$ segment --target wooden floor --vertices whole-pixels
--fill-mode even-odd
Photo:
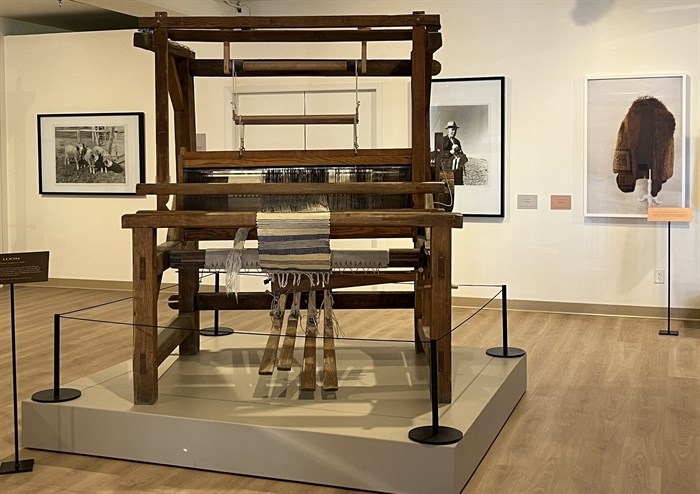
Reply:
[[[673,327],[681,331],[680,337],[659,337],[658,331],[666,322],[657,320],[540,313],[510,312],[510,344],[528,350],[528,390],[463,493],[639,493],[696,494],[700,492],[700,323],[673,321]],[[124,298],[128,300],[62,317],[62,379],[64,383],[130,358],[130,332],[131,306],[128,293],[18,285],[15,290],[20,401],[53,384],[53,315]],[[347,490],[122,461],[21,449],[21,458],[35,458],[34,472],[0,476],[0,493],[232,493],[339,493]],[[9,289],[0,289],[0,458],[11,461],[14,457],[10,355]],[[338,314],[343,331],[349,336],[411,339],[411,313],[401,312],[390,318],[378,311]],[[486,348],[500,344],[500,311],[483,311],[459,328],[454,338],[457,344]],[[243,330],[257,331],[270,326],[265,312],[221,314],[221,324]],[[454,308],[454,327],[474,311]],[[111,322],[89,322],[68,317],[92,318]],[[203,317],[203,326],[211,325],[211,318]]]

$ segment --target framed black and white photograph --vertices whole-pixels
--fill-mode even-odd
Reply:
[[[431,149],[436,150],[435,135],[441,133],[443,153],[441,163],[436,163],[454,177],[454,211],[467,216],[481,216],[504,217],[504,164],[505,78],[501,76],[489,77],[446,79],[433,79],[432,85],[430,115]]]
[[[585,174],[584,209],[586,217],[646,218],[649,207],[687,207],[686,159],[687,75],[671,75],[614,77],[586,77],[585,126]]]
[[[39,155],[39,194],[103,194],[114,195],[135,194],[136,183],[143,182],[145,173],[144,150],[144,113],[95,113],[91,114],[41,114],[37,116]]]

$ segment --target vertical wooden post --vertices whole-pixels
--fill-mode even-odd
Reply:
[[[158,331],[157,324],[158,320],[157,305],[159,282],[159,278],[156,272],[156,228],[134,228],[132,233],[133,243],[133,301],[134,321],[133,356],[134,400],[136,404],[152,404],[156,402],[158,397],[158,358],[157,354],[158,342]]]
[[[177,57],[172,65],[174,72],[174,80],[179,88],[171,88],[171,92],[176,89],[181,97],[181,104],[174,108],[174,129],[175,147],[181,155],[182,150],[192,151],[196,150],[196,138],[194,92],[194,82],[193,77],[190,73],[190,63],[189,59]],[[200,287],[198,270],[179,270],[178,275],[179,313],[192,313],[192,331],[180,345],[179,350],[181,354],[190,355],[198,353],[200,344],[199,332],[200,326],[200,312],[195,310],[195,300]],[[184,172],[182,160],[179,158],[177,166],[177,180],[180,184],[185,182]],[[195,250],[199,247],[197,242],[183,242],[180,246],[186,250]],[[176,196],[175,209],[184,209],[183,196]],[[182,238],[181,231],[175,236]]]
[[[156,118],[155,122],[156,130],[156,183],[169,183],[169,115],[168,82],[168,67],[169,63],[167,29],[167,12],[156,12],[156,19],[157,26],[154,30],[155,72],[155,112]],[[157,209],[162,210],[167,209],[168,195],[157,196]]]
[[[429,143],[428,139],[429,129],[429,109],[427,105],[426,89],[429,85],[425,75],[431,73],[426,69],[427,59],[427,30],[425,26],[414,26],[412,32],[412,51],[411,56],[412,66],[411,89],[412,155],[412,181],[417,182],[426,181],[428,177],[429,159]],[[425,208],[425,195],[414,195],[413,201],[416,208]]]
[[[430,328],[431,332],[430,338],[438,341],[438,360],[437,364],[438,374],[438,398],[441,403],[447,403],[451,402],[451,315],[451,227],[433,227],[431,234],[431,304],[430,315],[431,319]]]

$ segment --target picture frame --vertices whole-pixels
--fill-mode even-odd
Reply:
[[[135,195],[137,183],[143,182],[145,174],[144,129],[144,112],[125,113],[113,113],[37,114],[37,127],[39,166],[39,193],[62,195]]]
[[[685,74],[585,77],[584,171],[584,216],[591,218],[646,218],[649,207],[686,207],[688,199],[687,168],[687,99],[688,82]]]
[[[455,180],[453,203],[453,211],[462,213],[463,217],[504,217],[505,159],[505,76],[492,76],[488,77],[433,79],[431,93],[430,116],[431,150],[435,151],[436,145],[433,138],[439,131],[444,134],[443,145],[447,159],[451,160],[449,165],[442,163],[443,168],[453,168]],[[450,140],[448,127],[456,126],[456,134]]]

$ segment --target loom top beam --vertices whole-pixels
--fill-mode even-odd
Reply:
[[[269,29],[289,28],[292,23],[294,28],[303,29],[320,29],[381,28],[393,28],[419,26],[424,26],[430,31],[436,31],[440,29],[440,19],[438,14],[426,14],[422,12],[416,12],[406,15],[371,15],[337,16],[303,16],[299,17],[281,16],[264,17],[254,16],[226,17],[167,17],[167,21],[163,24],[162,17],[147,17],[139,18],[139,28],[150,28],[163,27],[185,29]]]
[[[276,42],[280,43],[301,42],[309,42],[309,32],[294,30],[206,30],[199,29],[185,30],[175,29],[169,31],[168,38],[174,41],[209,42]],[[413,38],[411,30],[405,29],[392,29],[390,30],[321,30],[313,31],[313,37],[315,42],[356,42],[379,41],[409,41]]]

